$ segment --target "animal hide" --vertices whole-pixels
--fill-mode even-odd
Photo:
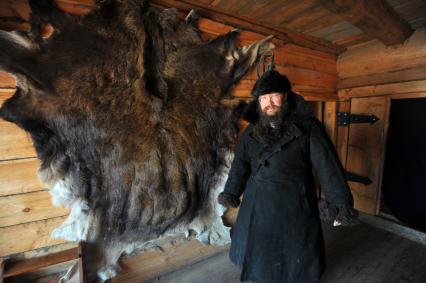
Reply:
[[[236,48],[237,30],[207,42],[202,42],[192,14],[185,21],[180,19],[174,9],[162,9],[151,7],[144,1],[105,1],[84,18],[72,17],[57,10],[50,1],[30,1],[32,12],[31,22],[32,26],[30,33],[0,31],[0,67],[17,76],[17,92],[0,108],[0,117],[19,126],[31,135],[41,166],[38,173],[41,180],[49,185],[54,204],[70,208],[70,215],[62,225],[54,231],[52,236],[72,241],[84,241],[87,245],[89,277],[98,276],[103,280],[116,276],[119,269],[117,262],[120,256],[147,242],[163,236],[194,231],[198,240],[212,244],[226,244],[230,241],[228,228],[223,225],[221,218],[223,211],[215,199],[223,187],[232,155],[231,150],[238,133],[237,122],[242,106],[222,102],[230,97],[229,92],[253,64],[260,49],[271,49],[270,37],[242,48]],[[54,33],[47,39],[40,36],[40,28],[48,22],[54,27]]]

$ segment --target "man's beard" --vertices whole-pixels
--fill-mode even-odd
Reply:
[[[290,114],[290,110],[288,101],[286,101],[274,115],[268,115],[260,109],[259,103],[257,108],[259,115],[259,119],[253,130],[253,137],[260,143],[264,145],[269,146],[274,144],[281,139],[288,125],[288,118]]]

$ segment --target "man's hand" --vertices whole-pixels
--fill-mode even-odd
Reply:
[[[333,226],[341,226],[339,225],[346,226],[353,226],[359,224],[360,222],[358,218],[358,212],[354,209],[351,207],[341,207],[334,221]]]
[[[227,193],[223,192],[218,195],[218,203],[228,208],[231,207],[236,208],[239,206],[240,202],[239,198],[234,195]]]
[[[333,221],[333,226],[353,226],[359,224],[360,222],[358,218],[358,212],[351,206],[336,206],[329,203],[325,201],[321,201],[319,205],[320,217],[322,221],[328,222]]]

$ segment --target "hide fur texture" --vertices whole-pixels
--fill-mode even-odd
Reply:
[[[213,244],[225,244],[230,241],[228,228],[222,224],[223,208],[216,203],[217,195],[222,191],[232,157],[232,148],[238,133],[237,121],[243,105],[224,103],[232,86],[240,80],[254,62],[260,50],[273,48],[269,38],[241,48],[236,48],[237,30],[207,42],[202,42],[192,12],[185,21],[179,18],[175,10],[150,7],[145,1],[103,1],[87,16],[80,18],[72,17],[57,10],[50,1],[30,1],[32,12],[30,33],[0,31],[0,68],[16,75],[18,84],[16,93],[4,103],[0,111],[0,117],[19,126],[31,135],[38,157],[42,162],[38,174],[41,180],[49,185],[54,204],[70,208],[71,212],[67,220],[53,232],[52,236],[72,241],[84,241],[87,246],[88,277],[105,280],[115,276],[119,270],[117,262],[121,255],[160,237],[182,233],[193,233],[201,242]],[[49,22],[56,29],[48,39],[40,37],[40,27]]]

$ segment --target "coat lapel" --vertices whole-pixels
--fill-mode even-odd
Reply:
[[[302,132],[298,126],[293,122],[291,122],[288,127],[282,138],[275,144],[272,146],[267,148],[265,147],[261,150],[258,156],[258,166],[257,170],[258,170],[263,166],[265,165],[265,161],[268,159],[277,152],[281,150],[289,143],[295,139],[302,135]]]

